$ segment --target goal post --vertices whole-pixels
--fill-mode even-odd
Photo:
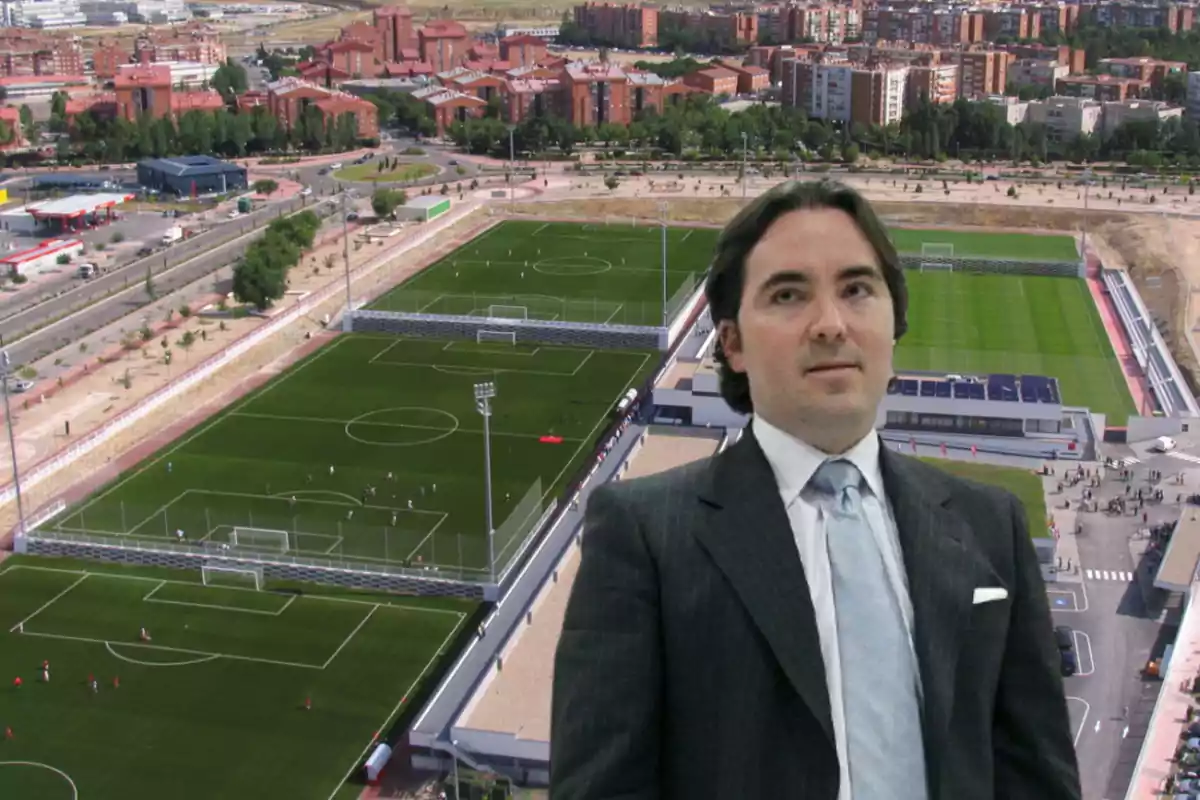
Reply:
[[[921,256],[926,259],[945,258],[953,258],[955,254],[953,243],[929,242],[923,242],[921,246]]]
[[[940,271],[953,272],[954,270],[954,265],[950,262],[934,262],[922,261],[919,267],[919,272],[925,272]]]
[[[202,565],[202,582],[204,586],[244,586],[251,583],[255,590],[261,591],[264,585],[264,577],[263,568],[259,566],[235,566],[223,564],[206,564]]]
[[[478,344],[491,343],[495,343],[504,344],[512,346],[516,346],[516,332],[512,331],[501,331],[479,330],[476,333],[476,340]]]
[[[290,544],[289,533],[283,530],[235,526],[229,535],[229,543],[231,547],[253,548],[272,552],[285,553],[291,549]]]
[[[528,307],[516,305],[490,304],[487,309],[487,317],[492,318],[515,319],[528,320]]]

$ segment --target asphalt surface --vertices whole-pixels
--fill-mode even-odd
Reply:
[[[318,198],[296,198],[271,204],[140,260],[116,269],[36,306],[0,320],[0,332],[14,367],[28,364],[132,312],[151,301],[144,289],[147,268],[152,269],[155,293],[161,296],[184,286],[234,261],[255,238],[252,234],[282,213],[302,208],[306,201],[311,207]]]
[[[1054,624],[1073,628],[1079,673],[1064,679],[1086,800],[1121,800],[1126,793],[1162,682],[1142,677],[1142,670],[1175,636],[1170,626],[1162,623],[1167,594],[1153,588],[1153,571],[1138,565],[1131,553],[1131,541],[1142,524],[1140,515],[1109,516],[1099,511],[1083,514],[1083,533],[1076,538],[1080,563],[1074,576],[1065,575],[1048,588]],[[1151,458],[1130,465],[1132,490],[1153,488],[1147,474],[1152,467],[1162,471],[1167,479],[1160,484],[1166,495],[1163,505],[1146,504],[1150,525],[1178,518],[1178,507],[1174,501],[1179,489],[1169,479],[1188,464],[1175,459]],[[1106,499],[1124,494],[1126,485],[1110,469],[1097,494],[1104,509]],[[1065,496],[1073,501],[1079,497],[1079,489],[1068,489]],[[1064,497],[1050,496],[1056,506]]]

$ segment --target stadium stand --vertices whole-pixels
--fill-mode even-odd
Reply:
[[[1061,397],[1057,381],[1053,378],[1042,376],[1026,375],[992,374],[981,380],[956,380],[949,378],[930,378],[898,377],[888,389],[889,394],[917,397],[1010,402],[1061,404]]]

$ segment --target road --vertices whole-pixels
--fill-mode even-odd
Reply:
[[[304,197],[271,204],[200,235],[108,273],[25,311],[14,314],[0,321],[0,335],[9,344],[7,351],[14,367],[29,364],[150,302],[144,289],[147,266],[156,272],[153,281],[156,294],[161,295],[182,287],[234,261],[255,238],[252,234],[282,213],[301,208]],[[229,241],[235,233],[243,234]]]
[[[1089,513],[1083,516],[1084,533],[1077,538],[1080,566],[1078,576],[1065,576],[1048,588],[1055,624],[1073,628],[1080,672],[1065,681],[1086,800],[1118,800],[1125,795],[1161,683],[1141,676],[1143,667],[1174,635],[1159,622],[1165,595],[1152,587],[1152,578],[1135,564],[1130,552],[1130,538],[1141,525],[1140,515],[1111,517],[1102,513]],[[1161,505],[1146,504],[1151,525],[1178,517],[1173,486],[1163,485],[1168,500]],[[1170,475],[1179,471],[1180,461],[1172,465],[1152,462],[1133,465],[1132,489],[1152,487],[1146,476],[1151,465]],[[1126,484],[1110,473],[1097,493],[1102,509],[1106,499],[1124,493]],[[1072,501],[1079,495],[1077,489],[1067,491]],[[1050,500],[1062,502],[1056,494]]]

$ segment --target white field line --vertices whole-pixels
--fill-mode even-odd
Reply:
[[[320,665],[306,664],[255,657],[218,653],[134,642],[113,642],[109,640],[87,637],[39,632],[26,632],[22,635],[68,641],[82,642],[106,646],[125,647],[179,653],[192,656],[221,658],[238,661],[294,668],[320,670],[325,669]]]
[[[379,607],[378,605],[373,605],[358,624],[342,642],[322,666],[321,669],[327,669],[340,653],[375,614]]]
[[[48,608],[75,588],[86,579],[90,575],[84,572],[78,579],[41,606],[32,613],[9,629],[12,632],[23,628],[24,625]]]
[[[430,669],[443,654],[447,646],[457,634],[467,615],[457,612],[451,612],[459,617],[458,623],[451,630],[422,670],[381,723],[374,729],[383,733],[387,727],[394,719],[415,688],[423,679]],[[345,784],[355,772],[366,755],[376,743],[376,739],[372,738],[355,759],[348,770],[329,795],[327,800],[334,800]]]

